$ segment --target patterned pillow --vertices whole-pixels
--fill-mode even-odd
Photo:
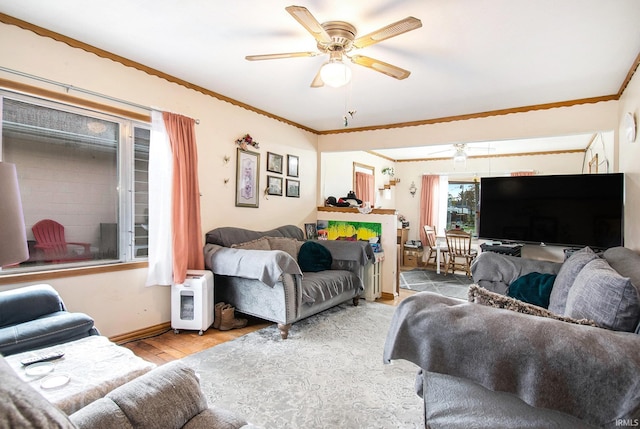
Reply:
[[[640,304],[637,292],[629,278],[623,277],[618,273],[604,259],[597,259],[590,262],[580,271],[573,285],[569,291],[564,315],[569,317],[586,318],[592,319],[602,327],[614,330],[632,332],[636,327],[640,318]]]
[[[529,315],[544,317],[581,325],[598,326],[594,321],[585,319],[577,319],[569,317],[557,315],[541,307],[526,303],[513,298],[490,291],[475,284],[470,286],[468,293],[468,301],[474,303],[497,308],[505,309]]]
[[[549,304],[548,309],[552,312],[561,315],[565,313],[565,309],[568,293],[576,278],[579,272],[583,269],[585,265],[598,257],[591,248],[586,247],[572,254],[562,265],[554,282],[549,299]]]
[[[234,248],[252,250],[272,250],[269,242],[266,236],[261,238],[254,240],[238,244],[234,244],[230,247]]]
[[[300,241],[293,238],[281,237],[267,237],[271,250],[280,250],[285,252],[289,254],[293,258],[297,261],[298,257],[298,252],[299,248],[298,244]]]

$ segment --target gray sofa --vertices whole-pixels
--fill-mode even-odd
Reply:
[[[214,273],[215,301],[232,304],[238,312],[278,323],[282,339],[287,338],[292,323],[352,299],[355,306],[364,289],[363,278],[365,265],[373,259],[373,251],[368,242],[346,241],[315,241],[316,245],[328,250],[331,255],[330,266],[323,270],[303,273],[298,262],[298,257],[304,243],[304,232],[296,226],[289,225],[266,231],[255,231],[232,227],[217,228],[206,233],[205,256],[205,266]]]
[[[94,319],[83,313],[66,311],[64,303],[58,293],[48,284],[39,284],[0,292],[0,354],[7,356],[13,354],[80,339],[92,335],[99,335],[98,331],[94,326]]]
[[[384,361],[388,363],[395,359],[406,359],[421,367],[416,386],[424,400],[425,428],[581,428],[635,426],[640,420],[640,338],[637,327],[640,317],[640,255],[626,248],[611,248],[600,258],[585,248],[561,264],[523,259],[490,253],[482,253],[472,268],[475,282],[499,293],[474,285],[470,288],[470,303],[429,293],[421,293],[405,299],[395,311],[385,346]],[[549,309],[533,306],[502,295],[513,281],[530,272],[545,272],[557,275],[552,289]]]
[[[51,404],[33,388],[18,377],[4,359],[0,356],[0,429],[19,428],[23,429],[64,428],[113,429],[154,428],[171,429],[175,428],[196,429],[212,428],[223,429],[254,428],[244,420],[225,410],[209,407],[200,387],[197,376],[192,369],[179,361],[168,363],[115,389],[104,397],[91,403],[73,414],[68,416]]]

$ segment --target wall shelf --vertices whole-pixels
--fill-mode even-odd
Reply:
[[[318,206],[317,209],[321,212],[330,212],[351,213],[360,214],[357,208],[353,207],[332,207]],[[396,209],[374,209],[368,214],[374,214],[395,215],[396,213]]]
[[[400,182],[400,179],[391,179],[388,184],[385,184],[384,187],[379,188],[381,191],[386,189],[390,189],[392,185],[393,186],[394,186]]]

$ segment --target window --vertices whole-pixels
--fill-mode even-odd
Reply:
[[[2,118],[1,125],[0,153],[2,161],[16,164],[26,226],[30,259],[17,265],[3,268],[2,273],[9,273],[75,266],[104,264],[147,258],[148,195],[147,190],[150,128],[147,124],[62,104],[14,94],[9,92],[0,92]],[[53,236],[56,228],[63,228],[65,243]],[[43,219],[55,221],[40,223]]]
[[[449,182],[448,187],[447,218],[447,229],[451,229],[460,228],[467,232],[471,232],[473,236],[477,236],[477,227],[478,223],[477,210],[479,191],[479,182]]]

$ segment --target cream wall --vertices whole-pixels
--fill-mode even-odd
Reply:
[[[530,138],[535,137],[548,137],[613,130],[618,128],[618,101],[604,102],[517,113],[466,120],[455,121],[401,128],[396,128],[336,134],[319,135],[318,147],[321,152],[334,152],[375,149],[380,148],[397,148],[429,145]]]
[[[317,136],[313,134],[128,67],[10,25],[0,24],[0,57],[4,67],[143,105],[174,112],[200,120],[196,128],[199,162],[199,177],[201,192],[202,232],[221,226],[236,226],[254,229],[269,229],[286,223],[300,226],[309,221],[315,221],[317,201]],[[105,274],[54,279],[47,281],[57,289],[71,310],[85,312],[93,316],[102,334],[109,336],[119,335],[170,321],[170,289],[165,287],[145,287],[146,268]],[[260,143],[260,208],[235,208],[235,171],[236,149],[235,140],[248,132]],[[285,155],[290,154],[299,156],[301,198],[291,198],[275,196],[264,197],[262,192],[266,186],[266,151]],[[65,94],[65,89],[0,71],[0,77]],[[90,99],[87,95],[71,90],[70,95]],[[26,285],[19,283],[1,287],[5,289]],[[99,103],[114,104],[103,99],[95,98]],[[223,160],[227,155],[232,159],[226,165]],[[114,105],[136,111],[133,107]]]
[[[619,101],[618,118],[619,142],[619,150],[620,170],[625,172],[625,193],[626,197],[625,206],[625,246],[635,250],[640,251],[640,216],[640,137],[636,138],[635,142],[627,142],[624,130],[623,117],[626,112],[633,112],[637,124],[640,113],[640,76],[637,71]]]
[[[347,152],[327,152],[320,154],[320,171],[321,177],[319,182],[322,186],[319,190],[319,199],[318,204],[323,206],[323,202],[330,196],[338,198],[345,197],[350,190],[353,190],[353,164],[354,162],[374,167],[375,171],[375,185],[376,189],[384,187],[385,181],[388,177],[381,174],[383,168],[396,166],[394,162],[363,151],[349,151]],[[392,187],[390,199],[386,199],[381,191],[376,191],[376,201],[371,203],[374,207],[383,208],[395,208],[393,195],[395,191]]]

